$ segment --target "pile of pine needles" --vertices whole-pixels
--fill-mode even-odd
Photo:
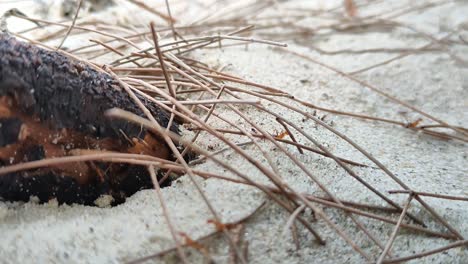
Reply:
[[[366,261],[381,263],[394,263],[418,258],[468,244],[467,240],[435,210],[425,201],[425,197],[467,201],[468,198],[415,191],[362,147],[309,111],[313,110],[360,119],[386,123],[393,129],[406,129],[430,135],[436,140],[453,140],[468,143],[468,130],[445,122],[359,78],[359,74],[417,53],[435,51],[445,52],[456,60],[461,60],[446,47],[467,43],[463,39],[453,40],[456,30],[439,39],[392,19],[400,16],[446,4],[454,1],[431,1],[415,6],[407,7],[403,6],[367,17],[355,17],[360,8],[381,1],[349,1],[328,10],[294,9],[272,1],[247,1],[243,4],[227,4],[225,9],[210,13],[189,24],[181,24],[178,18],[171,15],[171,8],[180,4],[176,2],[170,5],[166,0],[166,10],[161,11],[137,0],[127,0],[158,18],[159,24],[123,26],[115,26],[103,20],[88,20],[79,13],[82,1],[77,1],[76,15],[69,21],[54,22],[25,16],[19,12],[10,12],[10,15],[36,23],[35,27],[19,32],[12,32],[15,36],[50,50],[55,50],[107,72],[119,81],[124,90],[148,116],[143,118],[119,109],[108,110],[107,115],[139,124],[161,135],[178,159],[176,163],[150,160],[145,157],[119,158],[117,162],[128,162],[147,166],[153,178],[154,186],[174,241],[174,248],[134,261],[139,262],[176,251],[182,262],[189,263],[183,247],[190,247],[209,257],[209,253],[203,245],[204,238],[192,239],[180,236],[161,192],[160,185],[173,172],[183,173],[190,178],[212,214],[213,222],[217,227],[213,234],[222,234],[232,247],[234,259],[240,263],[247,263],[247,255],[236,243],[233,230],[236,225],[249,219],[250,215],[235,223],[222,223],[216,211],[195,178],[214,178],[255,187],[291,215],[285,227],[295,234],[295,222],[306,228],[319,244],[326,246],[326,238],[312,226],[314,221],[323,221]],[[341,111],[312,104],[295,97],[283,89],[267,86],[226,73],[190,56],[192,51],[242,45],[247,47],[253,43],[272,46],[279,51],[308,60],[401,106],[430,122],[422,124],[421,119],[405,122],[372,115]],[[379,52],[396,53],[395,57],[361,69],[345,72],[307,55],[285,49],[283,42],[294,41],[299,43],[316,35],[364,28],[373,26],[402,27],[413,31],[416,35],[430,40],[427,44],[416,49],[383,50],[379,49],[328,51],[316,48],[318,52],[327,55],[346,53],[370,53]],[[374,193],[386,206],[342,200],[333,190],[333,186],[325,185],[297,155],[312,152],[332,160],[350,176],[360,182],[362,189]],[[370,163],[365,164],[338,156],[299,124],[283,117],[276,109],[282,109],[316,124],[319,128],[335,134],[340,141],[335,144],[347,144],[364,155]],[[322,191],[324,196],[300,192],[283,180],[275,163],[267,149],[268,144],[278,150]],[[415,234],[450,240],[445,246],[407,256],[399,256],[398,252],[391,252],[392,246],[403,228]],[[135,94],[144,96],[171,114],[171,119],[184,120],[185,128],[193,132],[192,138],[182,137],[159,125]],[[407,195],[406,202],[399,204],[389,195],[380,191],[357,173],[355,167],[376,167],[400,186],[400,190],[389,190],[389,194],[399,193]],[[335,208],[354,223],[380,253],[374,256],[359,245],[346,229],[333,221],[323,209]],[[228,150],[257,168],[268,180],[268,184],[259,183],[218,156]],[[435,231],[427,227],[422,219],[409,212],[409,208],[416,203],[423,207],[445,231]],[[361,218],[374,219],[381,225],[388,224],[393,225],[393,231],[387,242],[369,229]],[[220,173],[197,169],[196,165],[208,160],[237,177],[229,177]],[[331,20],[327,26],[302,26],[300,21],[312,15]],[[274,123],[279,130],[273,133],[252,120],[252,112],[263,117],[266,123]],[[276,15],[258,16],[272,5],[277,9],[285,8],[289,15]],[[89,44],[81,44],[70,48],[67,44],[81,35],[92,36]],[[216,151],[198,142],[202,138],[211,138],[223,147]],[[197,159],[187,163],[182,157],[190,150],[198,154]],[[164,178],[158,182],[154,174],[155,167],[166,170]],[[253,156],[243,148],[250,144],[260,152],[262,156]],[[248,130],[232,121],[232,115],[252,127]],[[300,214],[307,209],[312,210],[317,220],[304,217]],[[184,149],[180,152],[176,144],[184,145]],[[244,112],[245,107],[249,107],[250,115]],[[47,164],[53,164],[54,160],[48,160]],[[292,234],[298,244],[297,235]],[[238,136],[235,142],[232,135]]]

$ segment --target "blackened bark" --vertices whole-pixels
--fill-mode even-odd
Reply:
[[[21,119],[15,118],[0,118],[0,147],[3,147],[9,144],[15,143],[17,141],[18,135],[19,134],[22,123]]]
[[[65,129],[98,139],[111,139],[121,151],[130,151],[132,143],[128,139],[137,138],[143,140],[147,135],[158,138],[139,126],[122,120],[111,120],[103,114],[106,110],[117,107],[144,117],[144,114],[132,100],[121,88],[116,80],[104,72],[100,72],[85,64],[56,52],[43,49],[20,41],[6,34],[0,33],[0,97],[12,98],[15,102],[15,110],[34,119],[56,131]],[[27,201],[32,196],[37,196],[43,203],[54,197],[61,203],[77,203],[93,205],[96,198],[104,194],[112,195],[117,203],[123,202],[125,198],[139,190],[153,187],[146,168],[142,166],[119,164],[93,163],[89,170],[95,173],[99,170],[105,173],[103,182],[102,175],[90,175],[89,181],[80,183],[75,176],[71,176],[56,169],[40,169],[0,175],[0,197],[6,200],[17,201]],[[0,120],[0,155],[3,147],[19,147],[13,151],[20,154],[20,162],[36,160],[46,158],[44,143],[18,140],[23,120],[12,117],[2,118]],[[167,126],[169,118],[167,113],[146,99],[137,95],[162,126]],[[160,143],[154,153],[170,153],[166,144]],[[11,159],[0,159],[0,166],[11,165]],[[171,130],[178,133],[178,123],[173,123]]]
[[[116,80],[106,73],[100,72],[81,62],[69,58],[57,52],[49,51],[17,40],[6,34],[0,34],[0,96],[7,95],[16,99],[22,110],[26,113],[37,116],[43,121],[51,121],[50,123],[55,129],[70,128],[97,137],[109,137],[118,138],[122,137],[121,129],[129,138],[135,137],[144,138],[140,126],[121,120],[111,120],[104,116],[104,112],[110,108],[117,107],[144,116],[142,112],[126,93],[122,91]],[[144,98],[137,95],[148,108],[163,127],[168,125],[168,114],[161,110]],[[177,125],[173,125],[170,130],[177,131]]]

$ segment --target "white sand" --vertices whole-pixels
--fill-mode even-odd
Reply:
[[[138,193],[119,206],[108,208],[33,203],[0,203],[0,263],[121,263],[174,246],[154,190],[146,190]],[[261,45],[251,45],[246,51],[244,47],[197,51],[191,55],[215,67],[226,65],[225,71],[253,81],[282,89],[304,100],[325,107],[406,121],[402,112],[409,110],[387,100],[365,88],[311,62]],[[462,196],[468,196],[467,144],[454,141],[445,141],[388,124],[360,120],[326,114],[325,121],[370,152],[404,182],[415,190]],[[433,52],[414,55],[356,76],[422,109],[453,125],[468,125],[468,68],[453,61],[445,52]],[[254,263],[360,263],[364,260],[319,219],[313,226],[328,241],[326,246],[318,246],[311,235],[298,224],[301,249],[296,250],[290,232],[282,233],[289,214],[270,202],[267,207],[249,221],[244,232],[248,247],[249,260]],[[382,28],[367,34],[332,34],[296,44],[288,40],[289,49],[311,56],[345,71],[353,71],[395,56],[395,54],[380,53],[326,56],[313,51],[308,44],[330,51],[343,49],[390,48],[419,47],[426,44],[428,40],[417,38],[407,30]],[[213,231],[213,226],[206,222],[212,217],[188,177],[183,177],[162,191],[172,218],[179,231],[195,239]],[[231,222],[242,218],[267,199],[262,193],[247,187],[221,181],[197,179],[224,222]],[[376,196],[362,190],[361,186],[333,162],[311,153],[296,156],[309,167],[319,179],[341,198],[384,205]],[[447,29],[462,28],[462,24],[468,25],[468,2],[454,4],[449,4],[426,11],[402,16],[398,20],[438,37],[444,36]],[[363,156],[339,139],[310,121],[279,107],[263,103],[289,120],[298,122],[308,132],[339,156],[370,164]],[[298,191],[319,194],[318,189],[297,167],[270,145],[261,143],[274,159],[284,179]],[[392,251],[396,255],[403,256],[443,246],[451,242],[401,230]],[[464,236],[468,237],[468,208],[466,203],[427,198],[426,201]],[[350,234],[353,239],[372,255],[380,254],[341,212],[325,208],[328,216]],[[378,169],[354,167],[357,173],[382,192],[400,188]],[[458,248],[419,260],[414,263],[468,263],[468,251]],[[207,243],[216,263],[227,263],[229,259],[228,244],[223,238],[216,238]],[[228,150],[219,156],[255,179],[263,179],[258,171]],[[252,119],[271,133],[282,128],[249,106],[242,109]],[[360,218],[385,244],[392,230],[392,226]],[[414,203],[410,211],[423,219],[435,230],[443,230],[418,204]],[[203,146],[211,145],[217,150],[224,147],[208,136],[198,143]],[[222,169],[207,161],[196,168],[222,173]],[[388,1],[377,8],[382,11],[410,0]],[[457,46],[450,51],[467,60],[467,47]],[[225,116],[248,130],[250,126],[236,116]],[[203,258],[198,254],[190,254],[191,262],[202,262]],[[407,197],[403,195],[393,195],[394,200],[402,204]],[[171,263],[178,263],[177,257],[169,256],[161,260]],[[359,10],[361,15],[376,12],[373,8]],[[249,145],[246,150],[259,157],[260,153]],[[223,127],[223,123],[211,118],[212,126]],[[411,113],[405,117],[412,122],[419,116]],[[287,146],[288,150],[297,153],[295,148]],[[460,34],[468,36],[467,29]],[[318,112],[318,116],[324,116],[325,112]]]

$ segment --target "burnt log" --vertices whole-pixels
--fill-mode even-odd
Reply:
[[[117,107],[144,117],[143,113],[113,77],[106,73],[97,70],[84,63],[54,51],[50,51],[18,40],[7,34],[0,34],[0,165],[4,166],[47,158],[72,155],[78,150],[95,150],[145,154],[174,161],[171,151],[162,139],[141,127],[124,120],[110,119],[103,114],[106,110]],[[116,203],[120,203],[138,190],[153,187],[146,168],[135,165],[95,162],[79,162],[71,164],[12,173],[0,176],[0,198],[12,201],[27,201],[32,196],[37,196],[43,203],[55,197],[59,203],[76,203],[93,205],[95,200],[102,195],[112,195]],[[145,98],[137,95],[160,124],[164,127],[168,125],[169,117],[167,113]],[[178,125],[175,121],[170,129],[178,134]]]

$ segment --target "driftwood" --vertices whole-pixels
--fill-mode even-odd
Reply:
[[[103,114],[106,110],[117,107],[144,117],[143,113],[110,75],[100,72],[85,64],[56,52],[47,50],[19,41],[7,34],[0,34],[0,162],[3,166],[47,158],[68,156],[85,151],[94,150],[144,154],[166,159],[173,159],[171,152],[161,139],[137,125],[121,120],[111,120]],[[76,163],[0,175],[0,197],[6,200],[15,200],[27,201],[32,196],[37,196],[43,203],[54,197],[61,203],[78,203],[92,205],[97,198],[104,194],[112,195],[116,204],[124,201],[126,197],[141,189],[153,187],[145,166],[97,162]],[[166,127],[169,119],[167,113],[141,96],[142,101],[161,125]],[[179,131],[175,122],[170,129],[175,132]]]

